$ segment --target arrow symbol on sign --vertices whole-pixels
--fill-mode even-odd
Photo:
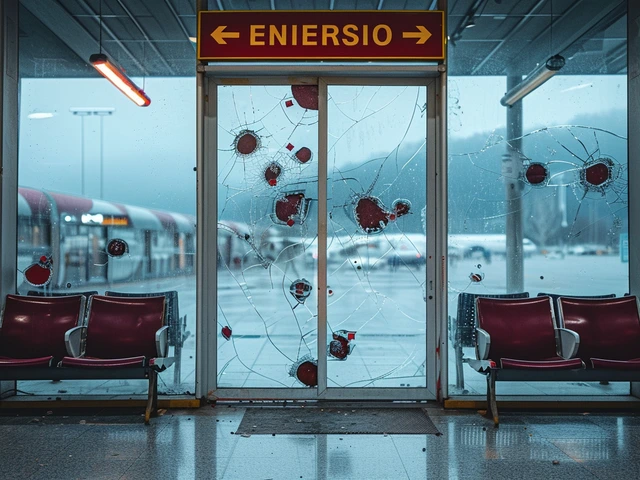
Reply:
[[[225,38],[240,38],[240,32],[225,32],[226,26],[220,25],[211,33],[211,37],[219,44],[227,44]]]
[[[416,32],[403,32],[403,38],[417,38],[418,40],[415,44],[423,44],[433,35],[423,26],[415,26],[419,30]]]

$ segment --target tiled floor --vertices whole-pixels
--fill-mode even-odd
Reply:
[[[568,414],[501,412],[501,428],[494,429],[492,423],[474,411],[447,411],[435,406],[427,409],[442,435],[234,435],[245,408],[220,404],[195,410],[170,410],[146,427],[138,413],[108,415],[104,412],[50,412],[11,414],[5,412],[0,419],[0,479],[243,479],[438,479],[631,479],[640,477],[640,414]]]

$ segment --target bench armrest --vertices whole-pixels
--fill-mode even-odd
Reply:
[[[155,337],[157,357],[167,357],[168,353],[168,332],[169,326],[164,326],[157,331]]]
[[[557,328],[556,330],[558,334],[559,342],[559,355],[566,359],[574,358],[577,354],[580,343],[580,338],[578,333],[572,330],[564,328]]]
[[[65,344],[68,355],[75,358],[80,357],[84,353],[82,347],[82,342],[86,332],[86,326],[77,326],[65,332]]]
[[[478,360],[484,360],[488,359],[488,357],[490,346],[490,337],[489,333],[484,330],[480,328],[476,328],[476,356]]]
[[[172,357],[163,357],[161,358],[154,358],[153,361],[153,367],[156,371],[161,372],[165,370],[174,364],[176,358]]]

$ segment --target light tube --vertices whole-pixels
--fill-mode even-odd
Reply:
[[[104,54],[93,54],[90,58],[90,62],[98,72],[102,75],[130,99],[139,106],[144,107],[148,106],[151,102],[150,98],[113,62]]]
[[[565,59],[560,55],[554,55],[547,60],[547,62],[527,76],[524,80],[506,93],[500,101],[501,105],[510,107],[537,88],[548,80],[557,73],[565,64]]]

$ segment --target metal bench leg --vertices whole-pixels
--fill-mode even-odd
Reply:
[[[181,367],[182,345],[182,338],[174,347],[174,355],[175,359],[174,368],[174,385],[179,385],[181,381]]]
[[[456,373],[456,388],[462,390],[464,389],[464,383],[463,348],[458,342],[455,346],[455,351]]]
[[[499,421],[497,405],[496,399],[495,382],[495,374],[492,369],[487,375],[487,414],[493,418],[495,428],[499,427]]]
[[[151,369],[149,376],[149,382],[148,399],[145,414],[145,424],[149,425],[152,413],[157,413],[157,372]]]

